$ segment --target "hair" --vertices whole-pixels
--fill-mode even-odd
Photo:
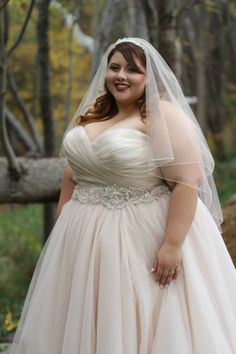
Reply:
[[[89,122],[94,122],[107,120],[118,114],[118,107],[116,103],[115,99],[108,89],[106,83],[104,83],[104,89],[105,93],[97,98],[93,106],[88,109],[85,114],[75,118],[75,124],[85,125]],[[124,57],[128,64],[133,67],[135,71],[141,73],[140,69],[137,65],[134,58],[137,58],[144,67],[146,67],[146,59],[145,54],[142,48],[132,43],[128,42],[123,42],[116,45],[110,52],[108,56],[107,64],[109,64],[112,57],[115,52],[120,52]],[[139,109],[142,121],[144,121],[146,117],[145,91],[142,96],[137,100],[137,105]]]

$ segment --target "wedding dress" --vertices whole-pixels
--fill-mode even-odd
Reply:
[[[236,354],[235,330],[236,326],[236,272],[218,229],[204,204],[199,199],[194,220],[182,248],[182,269],[176,281],[166,288],[160,288],[155,281],[155,275],[150,272],[157,251],[163,241],[171,191],[158,177],[148,156],[147,144],[148,136],[140,131],[128,128],[110,128],[91,141],[82,126],[77,126],[68,132],[64,140],[64,149],[77,183],[71,199],[64,205],[38,262],[26,299],[19,327],[10,354]]]

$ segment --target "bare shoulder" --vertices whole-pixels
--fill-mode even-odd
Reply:
[[[169,128],[171,127],[176,130],[179,126],[179,129],[192,129],[191,119],[188,118],[188,116],[180,106],[172,102],[165,100],[161,100],[160,103],[161,109],[164,114],[167,123]]]
[[[160,105],[162,109],[168,116],[172,116],[173,112],[174,113],[180,112],[180,108],[175,104],[174,103],[163,99],[164,100],[160,100]]]

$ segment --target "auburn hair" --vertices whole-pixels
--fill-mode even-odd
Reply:
[[[94,122],[107,120],[118,114],[118,107],[115,100],[114,96],[110,92],[107,87],[106,83],[104,83],[104,89],[105,93],[97,98],[94,104],[86,111],[84,115],[81,115],[75,118],[75,123],[81,125],[85,125],[89,122]],[[139,68],[136,63],[134,58],[138,59],[143,66],[146,67],[146,58],[144,52],[142,48],[132,43],[128,42],[123,42],[116,45],[111,51],[108,56],[107,64],[109,64],[111,58],[115,52],[120,52],[131,67],[137,72],[141,72]],[[145,91],[142,96],[137,100],[137,105],[139,109],[142,121],[145,121],[146,116],[145,95]]]

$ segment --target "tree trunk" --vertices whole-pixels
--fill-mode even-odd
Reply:
[[[39,99],[41,112],[41,116],[43,121],[44,135],[44,142],[45,154],[48,158],[54,155],[55,145],[55,140],[54,123],[52,115],[51,105],[50,84],[50,74],[49,51],[49,42],[48,38],[49,24],[49,8],[50,0],[40,0],[38,3],[38,11],[37,34],[38,47],[37,58],[37,62],[38,70],[37,74]]]
[[[156,0],[145,0],[145,2],[143,2],[144,9],[146,14],[146,21],[148,28],[149,35],[149,39],[152,44],[155,48],[158,48],[158,37],[159,31],[158,18],[159,18],[157,2]]]
[[[124,23],[125,31],[126,35],[132,37],[139,37],[144,39],[149,40],[149,36],[147,20],[146,15],[145,1],[137,0],[127,0],[125,3],[127,7],[127,11],[125,17]]]
[[[50,0],[39,0],[38,5],[38,15],[37,30],[38,50],[37,56],[38,70],[39,98],[42,118],[43,122],[44,132],[44,143],[45,155],[49,157],[53,156],[55,147],[55,142],[54,123],[52,115],[51,106],[50,83],[50,75],[49,52],[49,42],[48,38],[49,24],[49,10]],[[50,233],[55,221],[55,204],[44,204],[44,240],[46,240]]]
[[[209,48],[208,53],[208,57],[206,62],[207,68],[207,99],[209,107],[207,118],[208,125],[213,135],[212,135],[214,142],[216,155],[217,155],[219,159],[225,159],[225,154],[223,141],[222,134],[223,128],[222,103],[222,75],[223,71],[222,64],[222,60],[221,45],[220,40],[222,29],[221,23],[220,16],[217,12],[213,12],[210,14],[209,25],[208,43]]]
[[[175,50],[176,28],[176,19],[175,15],[176,5],[174,0],[168,0],[164,1],[158,0],[159,26],[159,44],[158,49],[161,54],[164,58],[168,65],[175,71]]]
[[[202,1],[199,4],[199,12],[198,16],[200,25],[199,26],[198,40],[199,44],[199,52],[197,66],[197,94],[198,98],[197,113],[198,120],[203,132],[206,132],[207,125],[206,118],[206,82],[205,78],[206,72],[205,73],[206,61],[206,43],[207,37],[206,39],[207,23],[207,17],[205,5]]]
[[[101,58],[104,52],[107,45],[107,39],[110,33],[119,14],[120,2],[120,0],[108,0],[105,8],[103,12],[103,14],[99,28],[95,35],[94,49],[92,65],[92,76],[94,75],[101,60]]]

